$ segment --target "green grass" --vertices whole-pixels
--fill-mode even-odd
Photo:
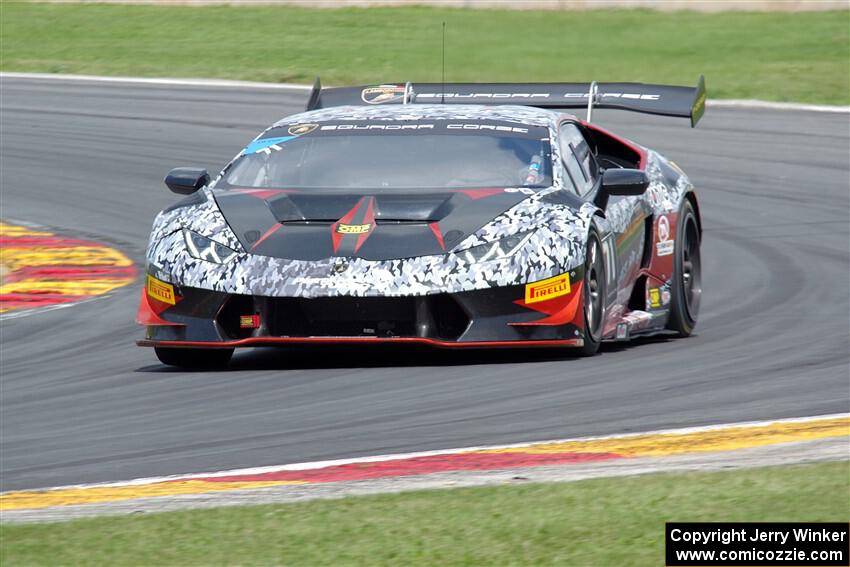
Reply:
[[[440,77],[441,22],[447,22],[446,63],[448,81],[641,81],[693,85],[700,72],[706,74],[710,97],[846,104],[850,101],[849,61],[850,11],[793,13],[730,13],[656,12],[644,10],[600,11],[519,11],[436,9],[423,7],[375,9],[304,9],[285,7],[58,5],[6,2],[0,6],[0,38],[2,45],[1,69],[8,71],[185,77],[216,77],[281,82],[309,82],[319,73],[327,85],[394,81],[437,81]]]
[[[405,565],[565,565],[663,565],[663,537],[665,521],[850,521],[850,464],[842,462],[710,473],[661,474],[554,484],[534,484],[403,493],[309,502],[90,519],[43,525],[3,525],[0,529],[0,562],[6,567],[21,565],[288,565]]]

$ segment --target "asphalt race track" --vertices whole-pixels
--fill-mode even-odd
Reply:
[[[702,312],[696,335],[684,340],[647,339],[627,345],[609,345],[594,359],[580,359],[551,351],[446,352],[423,349],[308,349],[243,351],[227,372],[181,372],[159,365],[152,351],[134,346],[143,333],[133,322],[140,287],[130,286],[106,298],[2,322],[2,376],[0,382],[0,489],[9,490],[389,453],[617,433],[750,420],[839,413],[850,411],[848,270],[850,149],[847,114],[795,111],[709,109],[698,129],[690,130],[686,121],[603,111],[594,116],[602,124],[674,158],[698,186],[705,226]],[[307,92],[263,89],[162,86],[2,78],[2,144],[2,218],[29,222],[114,244],[141,264],[154,213],[176,200],[160,180],[172,166],[199,165],[216,171],[266,125],[303,107]]]

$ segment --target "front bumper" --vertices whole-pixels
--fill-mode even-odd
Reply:
[[[142,293],[138,322],[146,327],[145,339],[137,342],[138,346],[231,348],[296,344],[339,344],[362,343],[387,344],[420,344],[444,348],[468,347],[491,348],[515,346],[581,346],[583,333],[582,275],[578,269],[562,276],[569,280],[568,293],[561,289],[553,298],[542,300],[538,298],[528,303],[528,287],[536,284],[517,285],[465,292],[402,296],[339,296],[312,298],[258,296],[231,294],[188,287],[174,287],[173,303],[164,303],[151,296],[147,287]]]

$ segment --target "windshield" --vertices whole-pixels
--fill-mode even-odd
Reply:
[[[222,180],[225,186],[276,188],[322,188],[405,189],[503,187],[543,187],[552,185],[549,134],[548,128],[506,122],[484,121],[469,122],[455,121],[411,122],[369,121],[351,121],[290,125],[273,128],[256,140],[225,170]]]

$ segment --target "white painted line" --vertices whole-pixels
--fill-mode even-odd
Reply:
[[[291,90],[308,91],[313,87],[309,85],[287,83],[276,83],[214,79],[169,78],[121,77],[63,74],[8,72],[0,72],[0,78],[47,80],[60,80],[86,82],[96,82],[174,86],[237,88]],[[850,106],[830,105],[818,105],[798,103],[790,103],[743,99],[710,99],[706,102],[709,107],[728,108],[745,108],[797,111],[831,112],[836,113],[850,113]]]
[[[30,316],[36,314],[49,312],[72,307],[78,305],[88,303],[111,295],[111,291],[107,293],[79,300],[58,304],[19,310],[14,309],[0,314],[0,321],[12,320]]]
[[[842,413],[796,418],[789,418],[761,421],[752,421],[683,428],[589,437],[526,442],[502,445],[477,446],[460,448],[373,456],[260,467],[255,467],[203,473],[181,474],[165,476],[140,478],[126,481],[72,485],[35,489],[27,489],[2,492],[0,496],[17,492],[119,487],[144,485],[170,481],[245,475],[254,475],[285,471],[311,470],[342,465],[398,460],[423,457],[463,453],[475,451],[520,448],[546,444],[632,438],[649,435],[680,434],[695,433],[745,427],[765,426],[774,424],[797,423],[850,417],[850,413]]]
[[[286,83],[276,83],[210,79],[172,78],[121,77],[62,74],[36,73],[0,72],[0,78],[66,81],[136,84],[175,86],[215,87],[230,88],[247,88],[310,91],[313,87],[309,85]]]
[[[756,109],[797,111],[827,112],[832,113],[850,113],[850,106],[826,105],[819,105],[796,103],[777,102],[743,99],[711,99],[706,102],[708,107],[729,108]]]

